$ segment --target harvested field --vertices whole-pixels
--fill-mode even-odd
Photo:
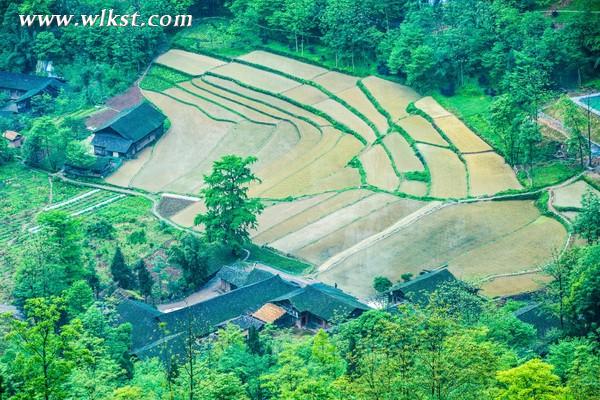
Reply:
[[[322,126],[327,126],[331,123],[323,118],[315,115],[309,111],[301,107],[296,106],[286,101],[270,95],[262,93],[240,86],[233,82],[224,79],[208,76],[201,80],[211,85],[213,90],[226,89],[236,94],[258,100],[273,107],[266,106],[257,101],[252,101],[242,97],[233,95],[222,90],[220,94],[228,97],[235,96],[236,100],[243,104],[249,104],[257,108],[260,106],[267,107],[273,111],[275,107],[282,109],[288,116],[297,116],[307,118],[316,124]],[[200,80],[194,80],[194,84],[199,84]]]
[[[262,112],[253,108],[248,107],[235,101],[225,98],[219,96],[212,91],[215,89],[205,84],[197,84],[195,79],[194,83],[190,82],[185,82],[178,85],[195,95],[204,97],[221,105],[242,114],[248,120],[256,122],[275,124],[278,120],[277,118],[267,113]]]
[[[128,160],[122,164],[119,168],[105,179],[110,184],[126,187],[131,186],[131,181],[142,168],[146,162],[150,159],[153,149],[152,147],[147,147],[135,156],[136,158]]]
[[[329,99],[315,105],[313,106],[329,115],[335,120],[345,125],[360,135],[370,143],[371,143],[377,139],[375,132],[361,119],[345,107],[336,101],[331,99]]]
[[[465,154],[464,157],[466,161],[469,172],[470,186],[470,194],[474,196],[490,195],[510,189],[521,189],[522,187],[518,181],[514,172],[510,166],[506,164],[503,158],[494,152],[475,154]]]
[[[189,75],[197,76],[202,74],[209,70],[225,64],[223,61],[213,58],[198,54],[176,49],[172,49],[158,57],[154,62],[183,72]]]
[[[216,68],[211,71],[216,74],[231,78],[255,87],[275,93],[280,93],[300,85],[300,83],[277,74],[269,72],[234,62]]]
[[[409,180],[404,180],[399,187],[399,191],[410,195],[417,196],[423,196],[427,195],[427,185],[425,182]]]
[[[285,177],[285,180],[279,182],[261,193],[261,197],[274,198],[311,194],[332,190],[334,190],[330,187],[315,187],[315,181],[317,185],[322,184],[321,179],[326,177],[339,170],[342,170],[349,162],[361,149],[362,145],[357,139],[349,135],[341,137],[334,145],[331,150],[314,159],[293,173]],[[308,194],[307,188],[312,188]],[[315,151],[313,155],[319,154]],[[294,169],[290,168],[290,173]]]
[[[157,210],[160,215],[164,217],[168,218],[172,217],[182,211],[196,202],[194,200],[175,197],[167,196],[161,196]]]
[[[461,153],[490,151],[492,150],[490,146],[472,131],[461,121],[455,116],[451,115],[446,117],[438,118],[434,120],[436,124],[452,142]]]
[[[397,121],[398,125],[402,128],[416,141],[432,144],[443,146],[448,146],[448,144],[435,128],[424,118],[418,115],[412,115]]]
[[[303,84],[288,91],[283,92],[282,94],[292,99],[304,104],[312,105],[329,99],[327,95],[318,89],[312,86]]]
[[[373,123],[379,132],[380,135],[384,135],[387,131],[389,126],[387,120],[374,106],[359,87],[353,87],[337,94],[337,96],[345,101],[364,115],[367,119]]]
[[[421,110],[434,119],[448,116],[453,115],[445,109],[434,99],[431,96],[427,96],[415,102],[416,107]]]
[[[548,256],[561,250],[567,238],[567,234],[564,227],[557,221],[548,217],[540,216],[539,218],[505,236],[499,237],[477,248],[462,254],[452,260],[450,268],[451,272],[460,278],[468,277],[477,279],[501,273],[511,273],[518,272],[541,266],[549,260]]]
[[[288,218],[266,230],[260,232],[253,238],[256,243],[263,244],[268,244],[280,238],[298,230],[334,212],[339,209],[356,202],[372,194],[372,192],[365,190],[350,190],[335,195],[317,203],[313,206],[305,209],[298,213],[288,215]]]
[[[365,297],[373,294],[372,281],[375,276],[385,275],[393,281],[397,281],[403,273],[411,272],[416,275],[424,269],[431,269],[447,263],[453,269],[455,259],[466,253],[499,240],[523,228],[539,218],[539,213],[531,201],[504,201],[502,202],[483,202],[450,206],[441,209],[416,221],[368,248],[352,255],[340,263],[318,274],[318,278],[330,284],[337,283],[342,289],[359,296]],[[552,251],[548,246],[544,246],[541,251],[522,252],[521,266],[525,265],[529,268],[535,268],[552,257]],[[554,224],[550,223],[551,230],[542,236],[551,244],[563,241],[567,234],[561,224],[556,230]],[[470,262],[466,257],[459,267],[468,272],[464,274],[464,278],[485,275],[476,268],[480,265],[481,260]],[[521,246],[537,246],[540,240],[530,235],[522,238],[524,242]],[[501,249],[506,260],[516,243],[503,241],[508,249]],[[493,273],[497,274],[505,272],[505,266],[501,266]],[[540,219],[543,225],[546,219]]]
[[[359,157],[364,169],[366,173],[366,178],[368,183],[385,190],[394,191],[399,187],[399,179],[394,170],[390,159],[382,146],[378,144],[371,147]]]
[[[359,79],[359,78],[349,75],[341,73],[335,71],[331,71],[314,78],[313,82],[319,84],[331,92],[335,94],[351,88],[355,86]]]
[[[359,201],[344,208],[339,209],[322,218],[271,243],[269,245],[285,253],[294,253],[295,251],[315,242],[341,228],[359,219],[368,215],[382,207],[386,207],[388,204],[398,200],[394,196],[382,193],[375,193]]]
[[[387,228],[397,221],[401,219],[422,207],[425,203],[407,199],[400,199],[387,204],[367,215],[363,216],[347,225],[341,227],[329,234],[320,238],[316,241],[294,252],[294,254],[318,265],[334,255],[345,250],[366,238],[378,233]]]
[[[431,177],[431,188],[430,195],[436,197],[444,198],[448,197],[453,198],[462,198],[467,196],[467,183],[465,167],[457,155],[450,150],[429,145],[422,144],[418,144],[417,147],[425,159],[430,171]]]
[[[324,190],[329,191],[337,191],[361,187],[361,179],[359,171],[356,169],[346,166],[346,167],[316,181],[310,183],[308,187],[305,189],[307,193],[312,194],[323,192]]]
[[[270,139],[255,155],[258,160],[252,167],[254,171],[258,171],[267,166],[271,163],[283,157],[294,149],[299,143],[301,139],[300,135],[296,127],[290,122],[282,120],[277,125]]]
[[[310,208],[335,195],[335,193],[326,193],[296,200],[287,202],[286,201],[273,204],[273,205],[266,207],[262,214],[258,216],[258,230],[253,232],[251,236],[256,236],[281,223],[292,216],[300,213],[309,208]]]
[[[406,109],[409,104],[420,98],[420,96],[411,88],[373,76],[368,77],[363,79],[362,82],[379,103],[390,115],[394,121],[408,116]]]
[[[239,59],[280,71],[297,77],[303,79],[311,79],[317,76],[329,72],[326,69],[290,58],[264,51],[259,50],[257,51],[253,51],[245,55],[238,57]]]
[[[260,125],[245,121],[243,122],[233,125],[228,131],[212,148],[208,148],[200,154],[196,154],[196,164],[186,173],[181,175],[165,186],[165,190],[181,193],[195,193],[200,189],[203,184],[203,176],[209,173],[214,162],[226,155],[233,154],[244,157],[258,153],[271,139],[276,129],[272,126]]]
[[[207,116],[214,119],[227,120],[233,122],[238,122],[243,120],[244,118],[218,105],[199,97],[191,93],[189,91],[194,91],[194,87],[188,82],[181,84],[187,91],[175,87],[165,90],[163,93],[170,95],[184,102],[195,105],[207,114]],[[199,94],[201,93],[195,92],[193,92]]]
[[[600,196],[600,192],[599,192],[583,180],[580,180],[567,186],[558,188],[554,190],[554,196],[553,205],[556,207],[570,207],[581,208],[582,206],[581,202],[583,195],[590,191]]]
[[[516,295],[515,294],[531,292],[537,290],[551,281],[552,277],[541,273],[531,273],[531,274],[503,277],[499,277],[484,283],[481,285],[482,293],[490,297]]]
[[[420,171],[424,171],[424,166],[415,154],[413,150],[405,139],[397,132],[392,132],[382,140],[391,154],[396,167],[399,172]]]

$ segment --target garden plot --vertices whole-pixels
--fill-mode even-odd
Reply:
[[[305,191],[311,194],[316,193],[320,193],[324,191],[337,191],[361,187],[361,178],[359,170],[348,166],[347,166],[342,169],[338,170],[327,176],[321,178],[313,182],[310,182]]]
[[[276,93],[280,93],[300,85],[298,82],[287,78],[280,75],[238,63],[233,62],[216,68],[210,71],[221,76],[229,77],[257,88]]]
[[[398,187],[400,183],[399,179],[394,170],[390,158],[381,145],[374,145],[364,152],[359,157],[365,171],[367,183],[382,189],[389,191],[395,191]]]
[[[171,88],[164,91],[163,93],[174,97],[186,103],[193,104],[203,111],[208,117],[219,120],[225,120],[233,122],[240,122],[245,118],[216,104],[203,98],[199,97],[199,93],[193,91],[194,87],[188,82],[182,84],[180,86],[185,89],[177,88]],[[190,91],[196,93],[194,94],[190,93]],[[265,122],[272,122],[270,121],[262,121]]]
[[[448,146],[447,142],[431,124],[426,119],[419,115],[412,115],[402,119],[397,122],[399,126],[405,130],[414,140],[421,142],[442,146]]]
[[[361,81],[376,100],[391,117],[395,121],[401,118],[408,116],[406,109],[409,104],[421,97],[411,88],[373,76],[369,76]]]
[[[426,196],[428,191],[427,184],[421,181],[407,180],[405,179],[401,184],[399,188],[400,192],[415,196]]]
[[[491,297],[515,295],[515,294],[532,292],[544,286],[552,280],[550,276],[540,273],[529,273],[531,274],[518,275],[503,277],[499,277],[480,285],[482,293],[487,296]]]
[[[304,84],[282,93],[284,95],[303,104],[313,105],[313,104],[322,102],[330,98],[326,94],[318,89],[313,86]]]
[[[367,119],[373,123],[381,135],[385,134],[389,128],[387,120],[374,106],[364,93],[356,86],[338,93],[337,96],[362,113]]]
[[[322,263],[329,258],[347,249],[370,236],[377,234],[390,226],[394,223],[422,207],[425,203],[407,199],[401,199],[389,203],[349,224],[338,228],[337,230],[300,249],[296,250],[294,254],[317,265]]]
[[[599,192],[583,180],[580,180],[569,185],[554,190],[553,206],[560,208],[575,208],[579,209],[582,208],[582,197],[589,191],[590,191],[600,196],[600,192]]]
[[[271,243],[270,246],[279,250],[285,253],[293,253],[297,250],[315,242],[341,228],[397,200],[395,196],[382,193],[375,193],[353,204],[338,210]]]
[[[219,122],[206,117],[194,107],[186,105],[161,94],[150,92],[144,92],[145,96],[162,110],[171,122],[171,129],[156,143],[151,157],[133,179],[130,185],[151,191],[161,191],[180,177],[192,171],[199,162],[199,152],[204,154],[214,148],[234,125],[230,123]],[[180,187],[181,192],[187,192],[193,189]]]
[[[327,126],[331,123],[323,118],[312,113],[301,107],[294,105],[287,101],[274,96],[243,87],[233,82],[220,78],[212,76],[206,76],[201,80],[212,86],[213,90],[221,90],[220,94],[227,97],[232,97],[232,92],[239,95],[234,99],[242,104],[248,104],[258,109],[259,105],[263,107],[267,107],[271,110],[279,109],[283,111],[286,115],[300,117],[308,119],[318,125],[323,126]],[[199,84],[200,80],[194,80],[194,84]],[[250,101],[248,98],[255,99]]]
[[[430,96],[427,96],[415,102],[416,107],[421,110],[434,119],[453,115],[445,109],[434,99]]]
[[[413,150],[405,139],[397,132],[393,132],[384,137],[383,142],[391,154],[397,170],[402,173],[412,171],[423,171],[424,167],[422,163],[415,154]]]
[[[359,78],[349,75],[333,71],[330,71],[315,78],[312,81],[322,86],[326,89],[335,94],[351,88],[356,86]]]
[[[342,170],[361,149],[362,145],[357,139],[349,135],[344,135],[336,142],[331,150],[314,159],[292,174],[285,177],[285,179],[270,187],[263,185],[269,188],[261,192],[261,197],[276,198],[313,194],[330,190],[334,190],[334,188],[321,185],[324,181],[320,180],[339,170]],[[314,155],[318,154],[315,150]]]
[[[338,102],[332,99],[328,99],[320,103],[315,104],[314,107],[319,110],[324,112],[330,116],[335,120],[345,125],[356,132],[370,143],[371,143],[377,139],[375,132],[360,118]]]
[[[522,187],[518,181],[514,172],[510,166],[506,164],[503,158],[496,153],[490,152],[489,153],[473,154],[466,154],[463,156],[466,161],[467,167],[469,171],[470,187],[470,194],[474,196],[490,195],[510,189],[521,189]]]
[[[170,220],[179,225],[185,227],[189,228],[194,227],[194,220],[196,216],[200,213],[206,212],[206,208],[203,201],[199,201],[193,203],[187,207],[170,217]]]
[[[483,202],[448,206],[416,220],[387,237],[351,255],[337,264],[317,275],[319,279],[331,284],[337,283],[342,289],[362,297],[373,295],[372,282],[375,276],[385,276],[397,282],[403,273],[412,273],[417,276],[423,269],[432,269],[448,263],[450,268],[454,268],[454,260],[466,253],[499,240],[539,219],[539,213],[532,201],[504,201],[502,202]],[[548,246],[544,246],[542,251],[522,252],[523,261],[519,262],[522,268],[535,268],[552,258],[552,251]],[[476,268],[481,267],[481,260],[470,260],[465,258],[461,265],[466,272],[463,277],[468,279],[485,275]],[[564,240],[566,233],[561,224],[558,229],[554,227],[542,236],[551,243],[558,243]],[[523,241],[522,248],[537,246],[540,239],[530,235],[517,239]],[[504,246],[509,249],[500,249],[507,255],[516,244],[511,241],[503,241]],[[493,274],[501,274],[512,268],[508,265],[499,265]]]
[[[300,135],[296,126],[289,122],[282,119],[277,125],[271,138],[255,155],[258,160],[252,166],[253,171],[258,171],[275,161],[281,159],[291,152],[298,146],[301,139]]]
[[[434,197],[445,198],[462,198],[467,196],[467,183],[465,167],[457,155],[450,150],[434,146],[423,144],[418,144],[417,147],[423,156],[429,168],[431,176],[431,186],[430,195]]]
[[[257,51],[253,51],[245,55],[238,57],[239,59],[280,71],[302,79],[311,79],[317,76],[329,72],[326,69],[310,64],[298,61],[294,59],[259,50]]]
[[[154,62],[183,72],[187,74],[195,76],[200,75],[211,69],[227,64],[220,60],[202,55],[175,49],[172,49],[158,57]]]
[[[312,206],[294,214],[290,213],[285,220],[256,234],[253,239],[256,243],[263,244],[268,244],[280,238],[296,231],[338,210],[355,203],[372,194],[372,192],[365,190],[351,190],[336,194]]]
[[[477,152],[492,151],[491,147],[471,130],[461,121],[453,115],[434,119],[436,124],[456,147],[462,153]]]

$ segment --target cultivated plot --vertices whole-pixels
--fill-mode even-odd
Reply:
[[[467,154],[463,155],[469,171],[470,189],[470,194],[474,196],[491,195],[503,191],[511,189],[521,189],[522,187],[518,181],[514,172],[510,166],[506,164],[503,158],[497,154],[492,152],[487,153],[473,154]]]
[[[412,115],[398,121],[397,124],[402,128],[416,141],[437,145],[442,146],[448,146],[448,144],[433,126],[426,119],[419,115]]]
[[[392,166],[392,162],[382,146],[378,144],[371,147],[361,154],[360,159],[366,174],[367,183],[382,189],[389,191],[394,191],[398,188],[400,181]]]
[[[245,55],[238,57],[239,59],[280,71],[302,79],[311,79],[317,76],[329,72],[325,69],[311,64],[301,62],[290,58],[259,50],[260,51],[253,51]]]
[[[492,151],[490,146],[472,131],[461,121],[456,117],[452,115],[434,119],[435,123],[444,133],[461,153]]]
[[[223,61],[202,55],[175,49],[172,49],[158,57],[155,62],[162,65],[178,70],[193,76],[202,74],[212,69],[225,64]]]
[[[422,163],[415,154],[413,150],[405,139],[397,132],[393,132],[384,137],[383,141],[390,153],[397,170],[402,173],[413,171],[423,171],[424,167]]]
[[[581,208],[582,206],[581,202],[583,195],[589,192],[595,193],[596,195],[600,196],[600,192],[599,192],[583,180],[580,180],[571,184],[554,190],[553,204],[555,207],[572,208]]]
[[[424,269],[433,269],[447,263],[452,271],[465,271],[461,276],[466,279],[481,278],[487,274],[499,274],[507,271],[503,265],[481,265],[482,259],[459,258],[464,254],[483,248],[482,252],[490,250],[489,245],[501,241],[503,247],[498,247],[504,260],[509,260],[518,254],[522,257],[519,268],[536,268],[551,259],[555,245],[565,241],[567,234],[564,228],[557,221],[549,222],[542,218],[531,201],[506,201],[502,202],[485,202],[448,206],[424,217],[365,249],[353,254],[339,263],[318,274],[318,278],[330,284],[337,284],[343,289],[359,296],[365,297],[373,294],[372,281],[375,276],[386,276],[393,281],[398,281],[403,273],[412,273],[417,275]],[[511,236],[511,234],[524,230],[528,225],[542,225],[541,229],[552,228],[537,237],[530,234]],[[540,246],[540,236],[548,243],[533,251],[523,251],[523,247],[530,249]],[[512,249],[521,246],[518,253]]]
[[[408,87],[372,76],[363,79],[362,82],[370,93],[372,94],[377,101],[390,116],[395,121],[401,118],[408,116],[406,109],[409,104],[420,98],[417,92]]]
[[[272,92],[277,93],[283,92],[301,84],[296,81],[292,80],[277,74],[265,71],[239,63],[232,62],[216,68],[211,71],[216,74],[237,80],[258,88]]]
[[[462,198],[467,196],[467,182],[465,166],[454,152],[448,149],[438,147],[424,144],[418,144],[417,147],[423,156],[429,168],[431,176],[431,188],[430,195],[434,197],[447,198]]]

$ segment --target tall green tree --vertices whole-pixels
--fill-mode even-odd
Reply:
[[[115,282],[121,287],[125,289],[133,289],[135,286],[135,278],[133,273],[130,267],[126,263],[124,256],[120,247],[117,247],[111,264],[111,273]]]
[[[533,359],[517,367],[507,370],[498,372],[497,376],[499,388],[495,391],[494,399],[501,400],[514,400],[529,399],[550,400],[563,399],[566,392],[565,388],[561,385],[559,377],[554,374],[552,365],[546,363],[539,359]]]
[[[590,244],[597,243],[600,239],[600,197],[592,192],[584,194],[582,201],[582,209],[577,218],[574,224],[574,230],[578,233]]]
[[[205,282],[209,274],[209,249],[203,240],[192,234],[186,234],[181,240],[179,244],[172,246],[169,251],[169,260],[181,268],[183,272],[183,277],[187,285],[191,288],[195,289]]]
[[[152,277],[146,266],[146,265],[143,259],[141,259],[135,264],[134,269],[137,280],[137,286],[139,289],[141,294],[146,298],[150,297],[152,294],[152,290],[154,282]]]
[[[259,180],[252,172],[250,166],[258,160],[254,157],[243,158],[233,155],[228,155],[214,162],[211,174],[204,177],[206,187],[202,189],[200,194],[204,201],[207,209],[206,213],[198,214],[195,219],[195,224],[204,226],[208,241],[222,244],[231,249],[235,254],[239,253],[243,245],[249,238],[249,230],[257,227],[257,215],[261,213],[264,207],[259,199],[249,199],[248,194],[248,185]]]

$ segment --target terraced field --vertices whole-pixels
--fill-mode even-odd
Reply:
[[[556,247],[562,246],[567,231],[553,219],[542,217],[530,201],[503,201],[453,205],[461,199],[492,196],[499,192],[522,189],[513,171],[491,147],[431,97],[423,97],[409,87],[373,76],[360,78],[266,52],[255,51],[228,62],[173,49],[157,59],[160,64],[190,75],[188,81],[164,81],[160,91],[145,86],[144,95],[169,117],[172,128],[153,148],[142,153],[138,159],[130,161],[108,179],[111,183],[159,192],[196,195],[213,162],[225,154],[254,155],[260,159],[252,168],[262,181],[250,187],[251,196],[262,198],[267,207],[253,236],[255,242],[301,258],[321,268],[318,277],[363,297],[372,295],[371,283],[374,276],[385,275],[396,281],[404,272],[416,272],[448,262],[453,272],[466,279],[485,281],[495,295],[510,290],[493,276],[531,269],[548,260]],[[183,226],[192,226],[194,216],[204,208],[198,201],[169,208],[169,219]],[[512,212],[516,218],[505,218]]]

